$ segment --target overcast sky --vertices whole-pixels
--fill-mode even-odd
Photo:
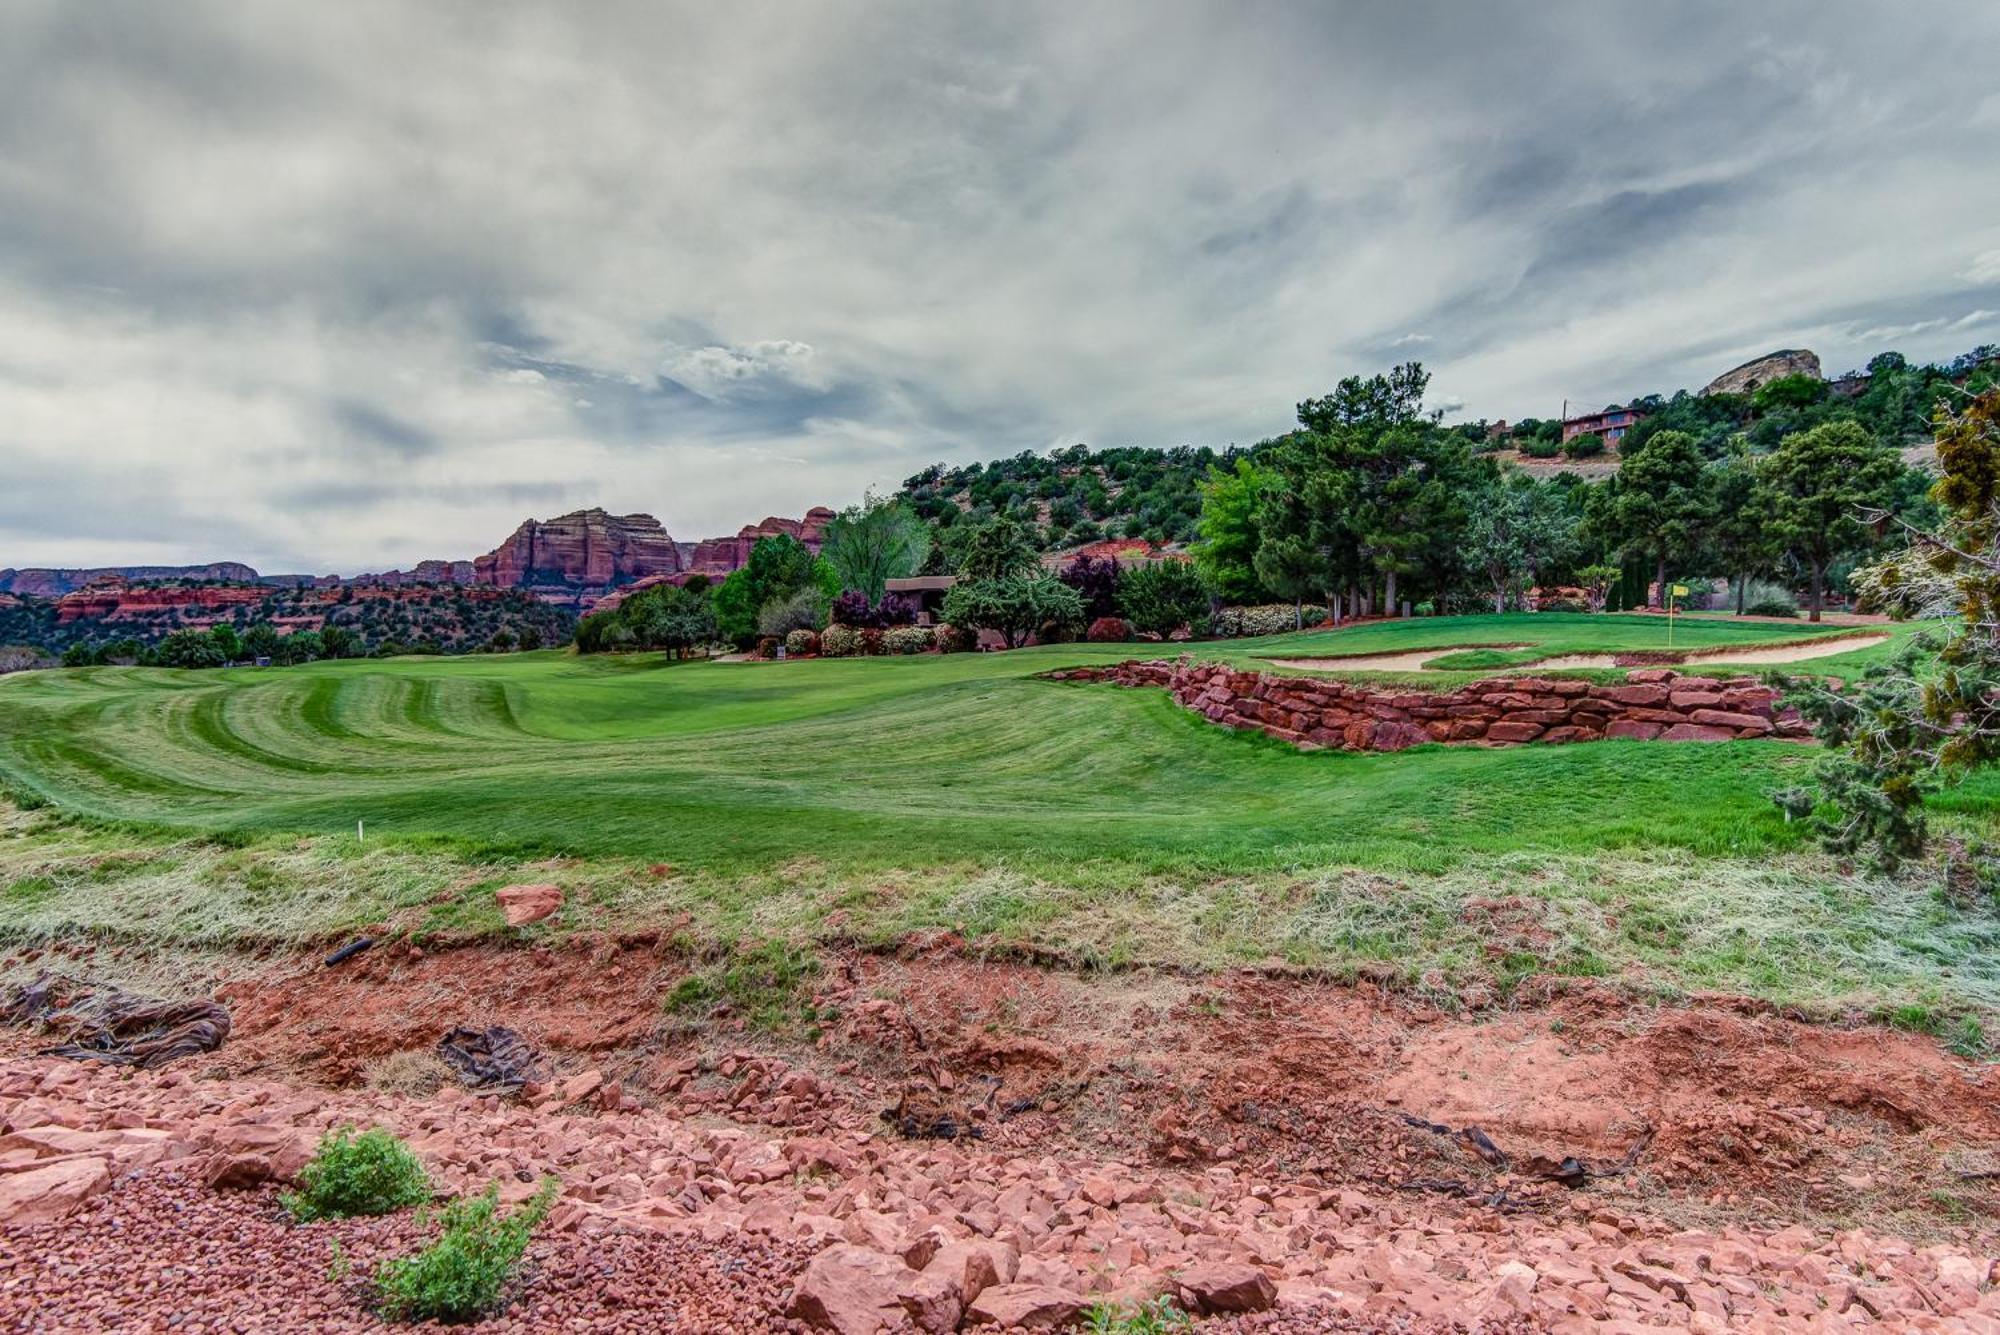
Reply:
[[[522,520],[589,505],[650,512],[687,540],[893,486],[920,467],[1070,444],[1249,443],[1288,427],[1297,399],[1412,356],[1434,368],[1433,400],[1479,418],[1536,415],[1687,386],[1774,347],[1811,346],[1835,374],[1888,347],[1928,360],[2000,339],[2000,4],[1240,3],[873,4],[135,3],[0,0],[0,566],[244,559],[264,570],[358,571],[486,551]]]

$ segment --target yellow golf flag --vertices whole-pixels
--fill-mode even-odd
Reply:
[[[1675,584],[1671,586],[1671,594],[1676,597],[1683,597],[1688,595],[1689,591],[1686,585]]]

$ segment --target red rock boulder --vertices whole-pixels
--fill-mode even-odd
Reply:
[[[564,892],[560,887],[549,883],[514,884],[497,890],[495,896],[509,926],[522,926],[543,920],[553,915],[564,905]]]

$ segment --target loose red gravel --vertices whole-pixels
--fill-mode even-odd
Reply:
[[[434,1236],[408,1211],[393,1216],[295,1225],[284,1215],[274,1188],[243,1192],[211,1192],[182,1173],[153,1171],[126,1178],[61,1223],[0,1232],[0,1331],[55,1335],[108,1332],[243,1335],[249,1332],[332,1332],[446,1329],[434,1324],[388,1323],[369,1310],[368,1274],[383,1260],[416,1250]],[[761,1245],[745,1239],[715,1246],[687,1236],[637,1235],[545,1238],[530,1245],[522,1283],[505,1312],[473,1328],[481,1332],[684,1332],[688,1335],[759,1335],[800,1329],[781,1314],[785,1297],[811,1250],[788,1242]],[[336,1239],[350,1269],[344,1281],[330,1275]]]

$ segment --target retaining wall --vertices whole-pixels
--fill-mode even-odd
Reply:
[[[1310,677],[1285,677],[1215,664],[1134,660],[1106,667],[1082,667],[1041,674],[1048,679],[1163,688],[1182,705],[1225,727],[1256,730],[1307,749],[1395,751],[1427,742],[1497,744],[1585,742],[1611,737],[1675,741],[1717,741],[1751,738],[1810,739],[1810,729],[1795,710],[1782,705],[1775,690],[1750,677],[1715,678],[1658,669],[1632,670],[1623,685],[1596,685],[1575,679],[1516,677],[1485,680],[1446,692],[1399,691]]]

